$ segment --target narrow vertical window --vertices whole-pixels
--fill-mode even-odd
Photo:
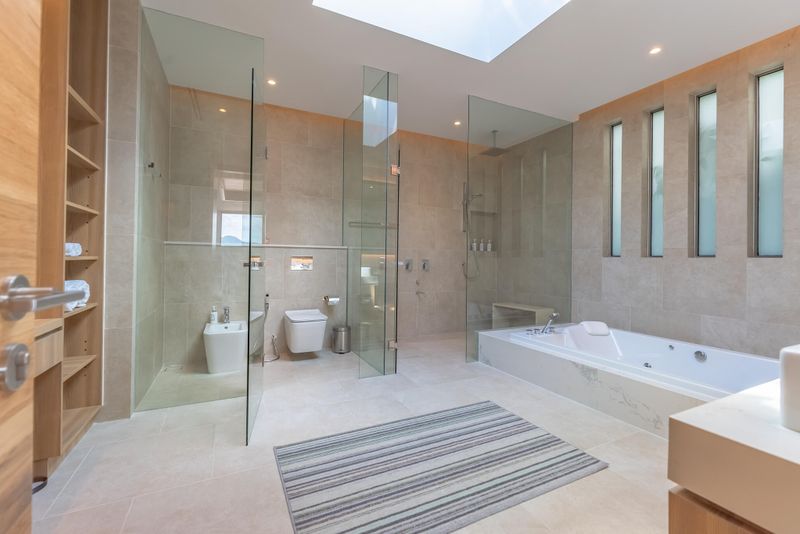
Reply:
[[[622,123],[611,126],[611,256],[621,256],[622,191]]]
[[[664,109],[650,113],[650,131],[651,135],[650,158],[650,232],[649,255],[653,257],[663,257],[664,231],[664,121]]]
[[[783,252],[783,148],[784,116],[784,74],[782,69],[757,77],[757,153],[756,186],[757,203],[756,232],[756,250],[758,256],[781,256]]]
[[[697,97],[697,201],[696,223],[697,233],[697,256],[716,256],[716,164],[717,144],[716,140],[717,122],[717,96],[716,91]]]

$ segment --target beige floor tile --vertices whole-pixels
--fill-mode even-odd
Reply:
[[[48,515],[55,515],[98,505],[160,489],[183,485],[210,477],[212,473],[213,445],[213,425],[204,425],[154,436],[94,446],[53,504]]]
[[[267,468],[260,468],[172,489],[139,496],[134,499],[122,532],[149,534],[156,532],[161,534],[176,533],[228,533],[247,532],[270,533],[292,533],[291,526],[277,471]]]
[[[70,513],[50,517],[43,520],[34,522],[32,532],[36,534],[70,534],[74,533],[87,534],[107,534],[120,532],[131,505],[131,499],[125,499],[115,502]]]
[[[481,520],[457,531],[460,534],[545,534],[551,532],[546,525],[539,521],[532,513],[522,506],[518,505]]]
[[[655,498],[665,498],[669,489],[675,485],[667,479],[668,440],[658,436],[642,431],[609,443],[588,449],[588,453],[608,463],[611,470],[637,486],[643,491],[651,493]]]
[[[666,495],[660,500],[644,494],[622,477],[610,470],[606,469],[538,497],[521,505],[534,517],[548,527],[551,531],[560,533],[627,534],[642,534],[666,532]]]

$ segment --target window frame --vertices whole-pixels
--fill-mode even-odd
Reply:
[[[645,257],[656,258],[663,258],[664,242],[664,220],[663,197],[662,200],[662,241],[661,245],[662,253],[657,255],[653,254],[653,198],[654,190],[653,186],[654,164],[654,116],[658,113],[663,113],[663,122],[662,126],[665,134],[666,127],[665,118],[666,120],[665,108],[662,106],[649,111],[647,117],[647,153],[646,164],[647,166],[645,174],[646,178],[646,185],[645,189],[646,193],[646,230]],[[666,142],[665,135],[662,134],[662,160],[666,160]],[[664,165],[665,161],[662,161],[662,189],[664,184]]]
[[[700,155],[701,129],[700,116],[700,103],[702,98],[712,95],[717,95],[715,115],[715,131],[717,130],[718,124],[719,97],[717,87],[694,95],[694,111],[695,115],[694,126],[694,175],[693,194],[694,198],[693,245],[693,256],[699,258],[712,258],[716,257],[717,245],[717,233],[715,230],[714,249],[714,254],[702,254],[700,248],[700,237],[701,229],[700,218],[701,196],[700,191],[701,185],[700,166],[701,160]],[[718,171],[715,164],[715,172],[714,176],[715,186],[715,199],[716,199]],[[715,161],[718,160],[717,155],[718,141],[715,141]],[[715,218],[717,214],[717,206],[715,202]]]
[[[782,225],[781,246],[781,254],[760,254],[760,198],[761,194],[760,181],[761,124],[760,115],[760,105],[761,101],[760,88],[760,80],[764,77],[778,72],[785,71],[783,64],[759,72],[753,76],[753,94],[754,98],[752,138],[753,142],[752,183],[751,215],[750,220],[752,228],[751,233],[751,257],[758,258],[782,258],[785,244],[783,232],[785,230]],[[782,148],[782,157],[785,157],[785,136]],[[782,190],[784,187],[785,174],[782,170]],[[785,107],[782,121],[785,134]],[[784,80],[783,105],[785,106],[785,78]]]
[[[608,151],[609,163],[609,222],[608,227],[610,232],[609,236],[608,257],[612,257],[617,258],[622,256],[622,188],[623,178],[622,174],[623,148],[623,121],[619,120],[608,125],[609,143]],[[614,140],[615,128],[620,127],[619,142],[620,163],[619,168],[619,191],[620,195],[619,210],[620,214],[619,223],[619,238],[618,249],[615,254],[614,238],[615,232],[614,214],[615,208],[615,197],[616,189],[614,186],[614,175],[615,171],[614,158],[615,144]]]

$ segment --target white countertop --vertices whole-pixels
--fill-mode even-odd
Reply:
[[[783,427],[780,421],[780,380],[775,380],[747,390],[672,416],[676,420],[699,428],[788,461],[800,464],[800,433]]]
[[[791,532],[800,522],[800,433],[787,429],[780,424],[780,380],[775,380],[674,415],[670,418],[669,479],[685,488],[754,523],[775,532]]]

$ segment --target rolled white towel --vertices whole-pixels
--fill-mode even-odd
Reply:
[[[80,243],[70,243],[68,241],[65,245],[65,256],[74,257],[81,256],[82,252],[82,247]]]
[[[596,336],[606,336],[610,335],[610,330],[606,323],[598,321],[584,321],[580,323],[589,335]]]
[[[81,290],[84,292],[84,296],[81,300],[65,304],[64,307],[66,312],[74,311],[74,309],[86,306],[90,297],[90,287],[87,281],[81,280],[65,280],[64,287],[65,291],[77,291]]]

